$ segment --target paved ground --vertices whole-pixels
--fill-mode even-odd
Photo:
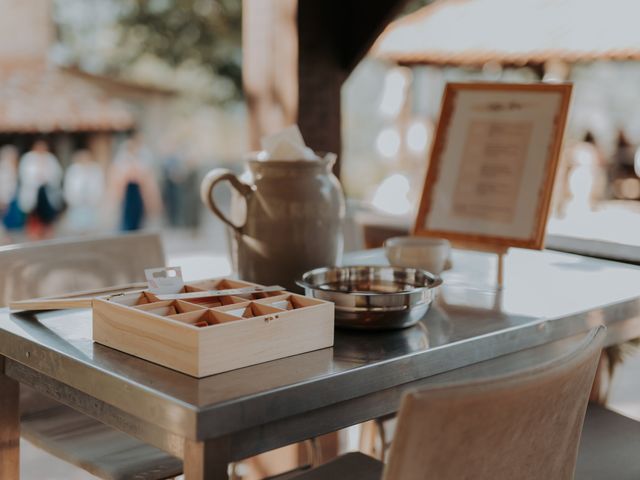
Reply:
[[[24,480],[87,480],[99,478],[71,466],[44,452],[38,449],[25,440],[21,440],[21,478]]]

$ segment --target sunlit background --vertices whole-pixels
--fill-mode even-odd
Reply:
[[[230,272],[225,230],[199,202],[199,182],[209,169],[222,166],[241,173],[246,153],[255,148],[250,111],[242,80],[250,76],[243,69],[243,21],[248,16],[241,0],[0,0],[0,245],[60,237],[160,228],[168,254],[180,253],[185,273],[203,261],[198,252],[210,253],[206,266],[216,272]],[[554,193],[548,231],[555,234],[640,246],[640,27],[640,1],[624,0],[412,0],[380,36],[341,89],[341,181],[348,198],[347,249],[378,246],[384,238],[410,230],[423,186],[444,87],[450,81],[574,82],[573,97]],[[24,449],[27,468],[48,472],[49,478],[86,479],[56,473],[54,460],[42,467],[40,454]],[[282,43],[269,59],[254,58],[257,76],[268,62],[279,64],[279,52],[296,47]],[[244,0],[268,23],[270,1]],[[219,203],[229,208],[229,193],[221,189]],[[280,92],[271,92],[288,110],[292,107]],[[284,83],[280,89],[289,93],[295,87]],[[374,227],[380,231],[368,239],[366,233]]]
[[[242,3],[234,0],[0,0],[4,13],[0,20],[0,206],[2,218],[1,243],[98,232],[164,227],[177,241],[198,239],[212,248],[224,249],[224,243],[206,241],[222,227],[201,207],[196,190],[203,173],[217,165],[240,171],[249,146],[248,111],[242,92]],[[342,180],[356,220],[409,228],[421,192],[443,88],[447,81],[570,81],[576,84],[554,197],[549,231],[640,243],[640,229],[628,228],[640,213],[640,155],[636,154],[640,138],[640,43],[634,21],[640,8],[630,1],[616,0],[616,6],[589,0],[542,1],[469,0],[452,2],[411,1],[400,17],[388,27],[342,88]],[[36,146],[52,154],[56,164],[46,172],[32,171],[28,153]],[[618,29],[598,30],[598,20],[604,15],[615,15]]]

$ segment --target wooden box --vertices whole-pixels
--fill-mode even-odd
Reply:
[[[264,362],[332,346],[334,339],[334,304],[283,291],[245,293],[237,296],[207,296],[211,290],[244,289],[258,285],[242,281],[226,279],[214,279],[186,284],[180,293],[204,292],[201,297],[178,300],[162,300],[148,290],[117,287],[104,291],[83,292],[55,298],[46,298],[12,302],[11,309],[30,310],[91,307],[93,311],[93,341],[196,377],[202,377]]]
[[[93,340],[99,343],[196,377],[202,377],[264,362],[332,346],[334,330],[334,304],[283,291],[266,293],[262,292],[237,296],[205,297],[193,299],[160,301],[148,290],[93,299]],[[220,279],[187,284],[183,290],[187,292],[241,288],[255,285],[237,280]]]

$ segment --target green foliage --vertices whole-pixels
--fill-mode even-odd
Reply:
[[[152,55],[162,60],[172,67],[190,66],[203,68],[215,76],[229,80],[230,89],[224,100],[234,100],[242,97],[241,71],[241,0],[118,0],[122,5],[118,21],[121,32],[120,40],[125,54],[124,61],[132,63],[144,56]]]

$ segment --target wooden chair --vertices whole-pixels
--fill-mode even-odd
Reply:
[[[9,301],[33,298],[136,282],[145,280],[144,269],[153,266],[164,266],[165,262],[161,240],[157,234],[134,234],[128,235],[56,240],[4,246],[0,247],[0,306],[8,305]]]
[[[408,393],[402,400],[396,434],[387,465],[360,453],[350,453],[322,466],[291,478],[298,480],[340,479],[345,480],[383,479],[388,480],[455,480],[464,479],[519,480],[548,479],[561,480],[573,478],[584,415],[605,333],[601,327],[591,331],[577,348],[546,363],[503,376],[463,383],[439,385]]]
[[[58,240],[0,247],[0,307],[11,301],[144,281],[144,268],[166,265],[160,237],[155,234],[134,234],[132,235],[66,240]],[[40,448],[101,478],[112,480],[138,479],[159,480],[174,477],[182,473],[182,462],[160,450],[142,443],[85,415],[22,386],[21,391],[21,430],[23,437]]]

